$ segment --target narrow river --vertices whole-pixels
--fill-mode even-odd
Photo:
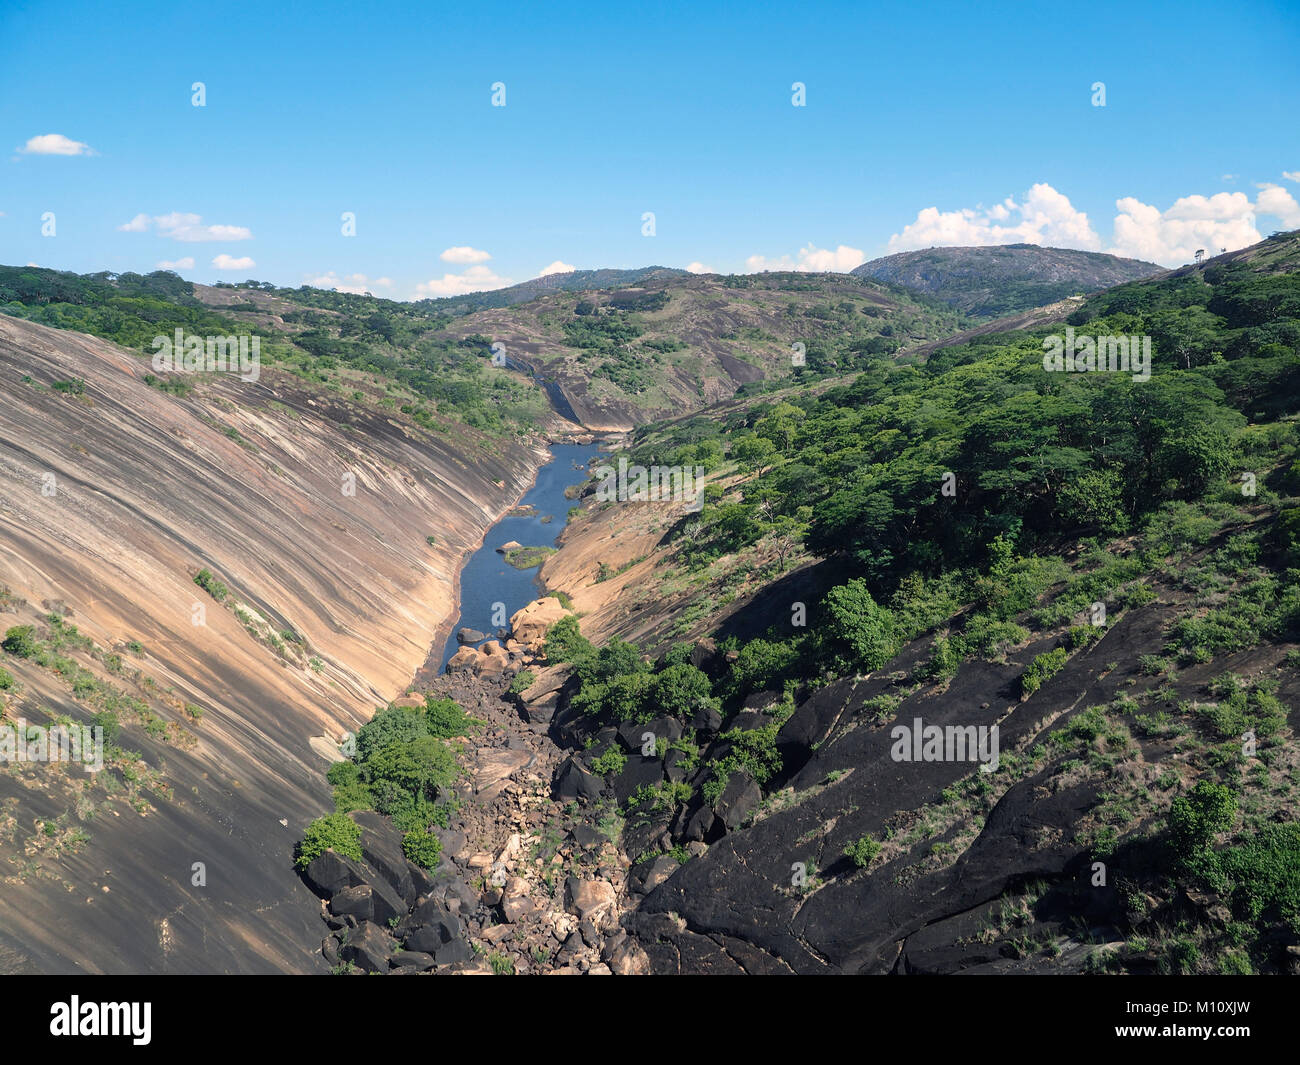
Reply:
[[[565,497],[565,488],[585,482],[589,463],[600,455],[599,442],[584,445],[550,444],[553,459],[539,470],[535,484],[519,504],[535,508],[526,516],[505,516],[487,532],[483,545],[468,559],[460,574],[460,615],[448,638],[438,667],[440,673],[460,645],[456,635],[463,627],[477,630],[495,639],[497,629],[508,623],[509,617],[538,596],[537,566],[524,570],[513,567],[497,549],[511,540],[525,547],[553,546],[567,523],[567,512],[575,503]]]

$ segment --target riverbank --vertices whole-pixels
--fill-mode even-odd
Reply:
[[[548,441],[534,453],[540,457],[527,484],[509,504],[501,508],[476,542],[464,550],[457,562],[452,580],[451,609],[435,628],[424,662],[415,672],[411,683],[403,690],[410,690],[423,681],[437,676],[441,669],[440,650],[456,630],[461,611],[461,581],[464,568],[468,560],[486,544],[489,536],[503,518],[516,508],[535,486],[540,472],[555,457],[550,449],[552,441]],[[428,673],[430,663],[437,660],[432,673]]]
[[[544,461],[540,462],[525,490],[499,513],[474,548],[462,555],[452,588],[457,610],[439,627],[424,663],[416,674],[416,683],[426,682],[439,674],[459,646],[454,635],[465,628],[484,634],[484,640],[493,637],[513,614],[542,593],[537,579],[540,565],[519,569],[512,566],[496,551],[501,544],[517,540],[527,546],[553,547],[568,524],[568,510],[574,503],[566,494],[568,488],[586,480],[589,466],[610,442],[593,434],[584,434],[587,442],[577,443],[554,439],[548,442]]]

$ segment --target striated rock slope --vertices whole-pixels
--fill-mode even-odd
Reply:
[[[457,566],[495,518],[525,490],[539,461],[538,446],[463,431],[435,436],[394,415],[266,369],[257,383],[209,378],[183,398],[145,383],[146,361],[105,342],[0,316],[0,579],[3,628],[31,624],[46,659],[4,656],[15,685],[5,695],[5,720],[42,724],[59,714],[79,723],[111,703],[121,721],[120,748],[140,753],[138,764],[122,758],[93,778],[76,769],[37,765],[0,767],[0,865],[8,913],[0,933],[0,956],[8,969],[46,971],[271,971],[320,969],[310,947],[318,905],[290,868],[293,844],[328,799],[322,752],[401,690],[454,619]],[[193,583],[201,568],[229,591],[221,602]]]

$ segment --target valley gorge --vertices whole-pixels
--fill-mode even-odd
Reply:
[[[1029,504],[1001,456],[1016,433],[986,397],[1012,387],[1051,426],[1053,396],[1040,391],[1041,334],[1193,290],[1243,323],[1256,311],[1239,293],[1292,282],[1295,236],[1197,267],[979,324],[870,281],[838,275],[655,279],[631,291],[558,293],[452,320],[381,304],[438,370],[344,347],[371,301],[298,292],[195,287],[170,313],[223,315],[266,336],[260,377],[157,375],[138,350],[17,316],[0,316],[0,574],[6,723],[92,723],[105,729],[105,768],[19,764],[0,772],[0,872],[13,916],[0,930],[0,967],[9,972],[643,974],[1166,972],[1193,926],[1200,951],[1289,972],[1300,947],[1281,902],[1267,902],[1250,948],[1225,945],[1251,904],[1233,889],[1166,877],[1169,817],[1214,768],[1234,764],[1230,738],[1249,723],[1269,752],[1250,777],[1252,829],[1285,848],[1293,758],[1287,738],[1300,689],[1286,563],[1293,366],[1257,357],[1250,386],[1227,370],[1159,400],[1163,411],[1240,436],[1273,496],[1232,506],[1187,477],[1198,466],[1168,438],[1148,494],[1163,506],[1136,526],[1062,487]],[[707,470],[701,499],[607,499],[589,473],[613,455],[642,468]],[[1000,737],[992,772],[968,758],[898,759],[896,730],[928,727]],[[626,369],[627,355],[678,357],[681,335],[693,354],[652,388]],[[946,514],[942,472],[973,491]],[[488,362],[490,334],[518,352],[503,368]]]

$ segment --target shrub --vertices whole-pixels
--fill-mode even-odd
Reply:
[[[1281,824],[1266,824],[1255,837],[1240,845],[1232,847],[1215,856],[1214,865],[1222,883],[1230,892],[1233,908],[1245,919],[1254,922],[1274,915],[1289,924],[1293,930],[1300,932],[1300,823],[1288,822]]]
[[[1066,635],[1066,641],[1070,649],[1078,649],[1098,640],[1104,635],[1105,629],[1099,626],[1088,625],[1072,626]]]
[[[620,721],[625,720],[647,720],[655,715],[655,708],[649,697],[655,680],[654,674],[645,671],[618,675],[608,682],[584,680],[580,689],[572,698],[571,705],[581,713],[600,719]]]
[[[962,660],[960,637],[937,636],[934,641],[929,659],[919,671],[922,675],[943,681],[957,674]]]
[[[525,669],[516,674],[511,683],[508,690],[512,694],[519,694],[531,687],[535,680],[535,674],[530,670]]]
[[[402,842],[402,850],[408,860],[424,869],[432,871],[439,865],[442,846],[438,836],[422,831],[409,831],[404,834]]]
[[[422,799],[432,799],[451,786],[458,770],[454,756],[440,740],[426,734],[405,743],[391,743],[374,752],[361,766],[363,779],[369,784],[378,811],[393,816],[409,809]]]
[[[0,667],[0,690],[11,690],[14,684],[14,677],[6,670]]]
[[[343,814],[335,813],[315,820],[309,824],[303,838],[296,849],[295,864],[300,869],[304,869],[317,857],[327,849],[332,849],[341,855],[357,860],[362,858],[360,843],[361,829],[350,818]]]
[[[670,665],[658,674],[654,681],[651,699],[657,712],[680,718],[688,717],[701,703],[711,699],[712,689],[708,676],[691,664]]]
[[[443,739],[466,735],[468,731],[471,720],[462,708],[453,700],[444,698],[438,699],[426,697],[424,716],[426,729],[429,735]]]
[[[380,749],[391,744],[408,742],[427,734],[423,710],[413,707],[399,707],[391,705],[378,711],[357,733],[357,759],[363,762]]]
[[[721,739],[732,743],[732,748],[721,764],[726,776],[734,769],[742,769],[761,787],[782,768],[783,762],[776,745],[776,739],[780,726],[780,722],[774,721],[760,728],[744,730],[733,729],[722,734]]]
[[[555,622],[547,631],[545,639],[545,654],[550,663],[575,662],[595,654],[595,647],[581,634],[577,618],[571,614]]]
[[[222,602],[227,598],[228,590],[207,568],[202,568],[193,579],[195,584],[199,586],[218,602]]]
[[[352,761],[343,761],[332,764],[326,774],[328,782],[333,786],[333,795],[336,813],[345,814],[354,810],[371,809],[373,805],[373,799],[368,786],[362,778],[360,767]]]
[[[600,776],[606,776],[621,773],[627,764],[627,755],[616,745],[612,745],[590,764],[592,772]]]
[[[778,681],[793,668],[799,657],[797,649],[790,643],[755,639],[749,641],[739,650],[737,659],[732,669],[732,677],[740,692],[747,692],[775,688]]]
[[[103,743],[106,748],[115,743],[119,733],[120,726],[117,714],[110,710],[102,710],[92,715],[91,720],[91,728],[97,727],[102,730]]]
[[[31,658],[39,652],[40,646],[36,640],[34,627],[30,625],[12,627],[8,629],[1,645],[6,652],[21,658]]]
[[[1058,648],[1036,656],[1027,668],[1021,679],[1022,693],[1027,696],[1032,694],[1040,688],[1044,682],[1061,670],[1069,659],[1069,652],[1064,648]]]
[[[1024,627],[1009,621],[1000,621],[988,615],[978,614],[970,619],[960,635],[961,649],[965,655],[978,655],[982,658],[1000,657],[1011,647],[1028,640],[1029,633]]]
[[[1237,809],[1236,798],[1225,785],[1209,781],[1199,781],[1189,794],[1176,797],[1170,805],[1168,823],[1171,844],[1178,859],[1184,863],[1203,853],[1210,845],[1215,835],[1227,829],[1234,821]]]
[[[879,853],[882,848],[880,843],[868,836],[864,836],[845,847],[844,855],[859,869],[867,867]]]

